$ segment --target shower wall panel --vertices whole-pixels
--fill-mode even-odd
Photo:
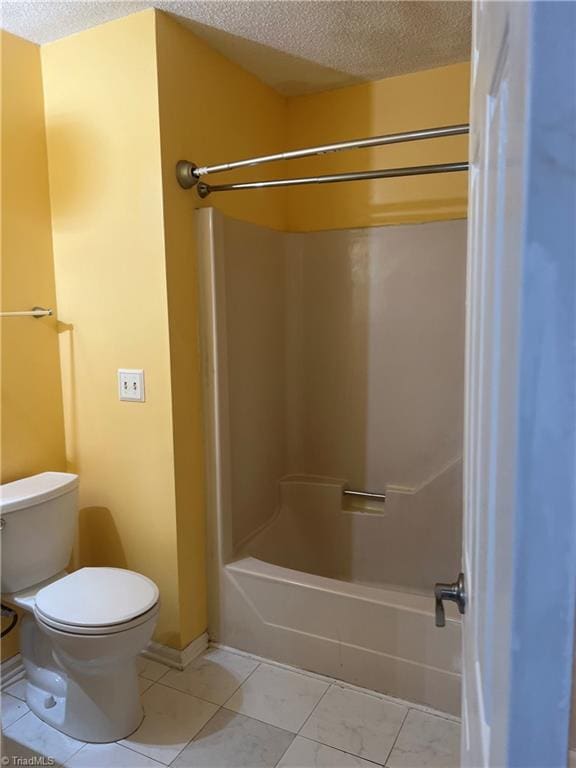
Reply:
[[[287,475],[311,475],[338,479],[365,490],[391,490],[389,512],[400,519],[409,500],[402,491],[418,496],[440,476],[459,477],[462,434],[466,222],[459,221],[354,230],[286,234],[214,215],[220,235],[216,240],[217,294],[222,328],[219,343],[227,380],[225,390],[229,429],[230,505],[232,547],[235,551],[261,530],[279,510],[279,481]],[[445,513],[459,532],[461,504]],[[409,542],[397,542],[403,549]]]
[[[290,473],[342,478],[355,487],[380,491],[391,485],[417,490],[454,464],[461,454],[463,418],[464,320],[466,253],[466,221],[452,221],[427,224],[287,235],[289,299],[287,304],[288,448]]]
[[[266,523],[278,507],[280,478],[286,473],[285,448],[285,313],[286,271],[283,233],[222,217],[223,229],[222,247],[216,257],[223,260],[223,283],[220,287],[224,293],[226,358],[227,363],[229,427],[230,431],[230,484],[233,542],[236,546]]]

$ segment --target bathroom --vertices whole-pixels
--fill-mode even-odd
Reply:
[[[435,584],[454,582],[462,568],[466,417],[468,178],[473,8],[466,2],[250,2],[86,3],[86,12],[22,2],[9,4],[2,23],[3,216],[2,313],[48,308],[51,315],[2,317],[2,650],[3,754],[69,766],[365,767],[461,766],[462,618],[454,602],[434,603]],[[66,498],[69,537],[55,569],[27,582],[27,587],[57,578],[31,597],[5,581],[9,566],[18,571],[26,545],[5,549],[11,521],[34,489],[13,484],[44,473],[52,505]],[[422,172],[326,183],[218,191],[218,186],[413,167]],[[132,651],[89,674],[84,665],[106,656],[82,621],[105,643],[130,632]],[[208,173],[211,166],[311,147],[322,153]],[[389,139],[348,151],[328,151],[326,145],[381,136]],[[44,670],[43,660],[49,638],[59,650]],[[444,127],[436,136],[397,136]],[[47,616],[55,602],[69,616]]]

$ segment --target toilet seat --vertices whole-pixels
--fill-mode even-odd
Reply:
[[[158,609],[159,592],[155,583],[141,574],[124,569],[108,568],[83,568],[41,589],[36,595],[34,612],[38,621],[55,629],[72,634],[110,634],[125,631],[146,622]]]
[[[39,624],[64,633],[74,635],[96,636],[109,635],[115,634],[127,631],[146,623],[149,619],[158,613],[159,608],[158,604],[145,613],[128,622],[119,624],[88,627],[74,625],[67,623],[56,621],[45,616],[35,607],[34,614],[36,619]]]

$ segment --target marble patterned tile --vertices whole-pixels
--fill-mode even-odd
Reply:
[[[24,701],[26,700],[26,678],[22,678],[7,687],[3,693],[7,693],[11,695]]]
[[[277,768],[376,768],[375,764],[364,760],[358,757],[299,736],[297,736],[277,766]]]
[[[77,751],[84,746],[84,742],[72,738],[58,731],[42,721],[33,712],[29,712],[4,731],[5,737],[28,749],[46,757],[54,759],[58,763],[63,764]]]
[[[226,708],[290,731],[297,732],[328,688],[328,684],[317,679],[308,676],[262,663],[225,704]]]
[[[410,710],[386,764],[390,768],[457,768],[460,764],[460,724],[416,710]]]
[[[318,706],[301,731],[300,735],[377,763],[384,764],[390,752],[407,713],[407,708],[370,695],[333,685]]]
[[[161,763],[169,764],[217,711],[217,706],[192,696],[156,683],[141,696],[145,714],[144,720],[135,733],[120,743]]]
[[[25,702],[6,693],[2,693],[1,698],[1,722],[3,729],[7,728],[28,712],[29,708]]]
[[[143,755],[118,744],[111,743],[109,744],[87,744],[69,759],[65,764],[65,768],[164,768],[161,764]]]
[[[166,685],[191,694],[216,704],[223,704],[258,666],[258,662],[246,657],[215,649],[209,651],[193,661],[184,671],[170,670],[162,677],[162,684]]]
[[[139,656],[137,660],[138,675],[154,682],[159,680],[170,668],[162,663]]]
[[[210,720],[172,764],[173,768],[273,768],[294,738],[294,734],[234,712],[221,708],[218,713]]]

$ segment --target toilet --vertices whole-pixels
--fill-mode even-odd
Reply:
[[[22,658],[26,673],[26,699],[31,710],[44,721],[65,734],[86,742],[105,743],[124,738],[137,729],[143,718],[136,665],[138,655],[149,643],[157,621],[159,606],[159,592],[155,583],[141,574],[123,569],[104,567],[87,567],[71,573],[65,571],[71,556],[77,520],[78,476],[70,473],[46,472],[0,486],[0,534],[2,546],[2,599],[25,610],[20,632]]]

